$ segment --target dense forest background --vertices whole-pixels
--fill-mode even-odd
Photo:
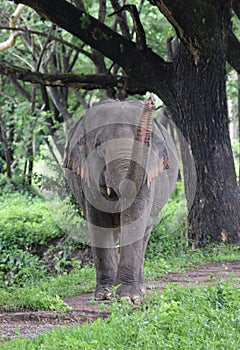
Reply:
[[[143,100],[148,91],[146,83],[140,84],[127,74],[122,64],[108,57],[85,41],[38,15],[32,8],[9,1],[0,1],[2,13],[0,24],[0,71],[1,75],[0,96],[0,183],[5,186],[7,177],[18,187],[29,185],[41,186],[41,161],[51,157],[61,166],[66,135],[74,119],[78,118],[85,110],[98,100],[106,97],[123,99],[132,96]],[[139,49],[147,45],[157,55],[167,62],[175,61],[184,38],[180,38],[177,26],[162,14],[157,6],[152,6],[148,1],[136,1],[134,7],[118,1],[71,1],[79,10],[90,14],[107,27],[112,29],[130,42],[136,42]],[[239,104],[239,74],[227,62],[226,69],[226,76],[228,107],[228,127],[231,139],[231,146],[234,156],[237,180],[239,185],[239,121],[240,117]],[[237,39],[240,33],[237,5],[231,13],[231,26]],[[208,238],[218,241],[219,237],[215,234],[198,235],[196,241],[206,243]],[[162,100],[155,94],[159,116],[165,110]],[[81,19],[82,27],[90,25],[90,18],[84,15]],[[164,102],[168,102],[168,96],[163,95]],[[100,35],[96,27],[95,36]],[[236,233],[232,240],[236,240]],[[205,159],[201,159],[202,165]],[[195,205],[199,209],[199,203]]]

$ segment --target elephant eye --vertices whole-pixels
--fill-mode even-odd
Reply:
[[[100,158],[104,158],[105,153],[103,148],[102,145],[98,145],[100,146],[97,146],[96,151],[97,149],[97,153]]]

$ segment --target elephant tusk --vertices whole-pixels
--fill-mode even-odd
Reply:
[[[107,186],[107,190],[105,191],[107,191],[107,195],[110,197],[112,193],[112,188],[108,187]]]

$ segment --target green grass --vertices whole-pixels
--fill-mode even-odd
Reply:
[[[175,251],[174,254],[165,255],[163,257],[160,251],[158,256],[157,251],[153,258],[146,257],[145,266],[145,278],[152,280],[163,277],[167,272],[183,272],[184,270],[193,268],[212,262],[236,261],[240,261],[240,245],[232,245],[221,244],[217,245],[210,245],[203,249],[199,249],[194,251],[189,248],[179,252]]]
[[[73,296],[92,291],[95,284],[95,273],[94,268],[86,267],[82,269],[74,269],[69,273],[61,274],[54,276],[47,276],[36,281],[35,282],[27,283],[20,287],[16,285],[4,288],[0,288],[0,307],[4,308],[5,310],[12,311],[20,309],[45,310],[67,310],[68,306],[63,302],[62,298],[69,296]]]
[[[240,292],[234,285],[234,281],[220,283],[216,286],[211,286],[199,288],[168,287],[165,291],[152,293],[140,307],[134,310],[130,305],[113,304],[110,318],[103,320],[99,319],[92,323],[63,329],[58,327],[33,339],[18,339],[2,345],[2,349],[27,350],[35,349],[50,350],[56,349],[60,350],[71,349],[98,350],[109,349],[160,349],[164,350],[169,349],[180,350],[184,349],[211,350],[238,350],[240,345],[240,318],[239,314]]]
[[[92,267],[87,267],[80,269],[76,267],[69,273],[66,272],[51,276],[49,275],[30,282],[25,284],[20,287],[16,284],[8,287],[0,288],[0,306],[7,310],[27,309],[40,310],[65,310],[66,306],[62,299],[63,297],[78,295],[84,293],[93,291],[95,284],[95,271]],[[181,256],[175,257],[164,258],[146,259],[145,268],[145,278],[149,280],[154,280],[162,277],[168,272],[181,272],[188,268],[193,268],[200,265],[215,261],[223,261],[240,260],[240,251],[238,246],[231,246],[221,245],[209,247],[203,250],[185,252]]]
[[[1,349],[131,349],[184,349],[235,350],[240,349],[240,324],[239,307],[240,297],[238,288],[240,281],[231,280],[220,283],[216,286],[197,288],[185,288],[170,284],[164,292],[153,291],[139,308],[134,308],[130,305],[111,304],[112,313],[109,319],[99,319],[91,324],[63,329],[57,328],[34,339],[20,339],[0,344]],[[93,291],[95,283],[95,270],[89,266],[80,269],[81,262],[71,258],[71,253],[78,249],[77,243],[64,234],[49,215],[49,211],[43,199],[27,194],[15,193],[5,194],[0,199],[0,307],[10,311],[22,309],[43,310],[67,310],[68,306],[64,303],[63,298]],[[211,262],[240,260],[240,245],[213,245],[194,251],[189,248],[185,237],[184,201],[181,195],[181,185],[177,185],[175,194],[161,214],[160,220],[153,232],[147,251],[145,265],[145,278],[151,280],[163,277],[167,272],[179,272]],[[47,259],[53,259],[55,264],[54,271],[49,271],[46,265]]]
[[[53,295],[47,291],[39,290],[35,288],[30,288],[22,287],[20,288],[14,288],[6,290],[0,288],[0,305],[5,308],[6,311],[11,311],[24,309],[39,310],[62,310],[64,311],[70,309],[57,294]]]

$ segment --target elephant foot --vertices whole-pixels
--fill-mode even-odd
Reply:
[[[143,298],[142,295],[140,288],[135,287],[128,285],[121,285],[117,290],[117,295],[120,301],[123,301],[132,302],[136,305],[140,305],[142,301]]]
[[[146,288],[145,284],[141,284],[139,287],[139,289],[141,293],[142,294],[146,294]]]
[[[112,290],[112,285],[107,285],[109,286],[97,286],[95,292],[95,300],[98,301],[110,300],[111,299],[113,295]]]

